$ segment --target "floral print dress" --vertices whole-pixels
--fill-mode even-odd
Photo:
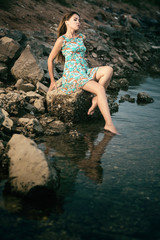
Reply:
[[[98,69],[98,67],[94,68],[89,68],[86,61],[85,62],[84,56],[86,51],[86,47],[85,47],[83,42],[84,38],[83,34],[80,33],[76,38],[69,38],[63,35],[62,36],[63,40],[62,49],[62,53],[65,57],[65,62],[62,79],[62,86],[61,88],[64,93],[69,94],[75,92],[87,83],[88,81],[93,80]]]

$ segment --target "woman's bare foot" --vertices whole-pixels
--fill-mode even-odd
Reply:
[[[106,124],[104,128],[105,131],[108,131],[112,133],[112,134],[119,135],[119,134],[114,125],[113,124],[109,125]]]
[[[94,98],[93,96],[92,103],[92,104],[88,111],[88,115],[93,115],[96,107],[97,107],[97,96],[95,96]]]

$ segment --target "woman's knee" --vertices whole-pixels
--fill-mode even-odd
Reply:
[[[105,73],[111,75],[113,75],[113,68],[110,66],[105,66]]]
[[[98,84],[96,88],[96,93],[97,95],[101,94],[105,92],[105,90],[104,86],[103,86],[100,84]]]

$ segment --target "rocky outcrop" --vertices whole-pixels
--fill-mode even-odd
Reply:
[[[17,80],[22,78],[23,80],[34,84],[35,86],[37,82],[42,80],[44,73],[40,65],[39,66],[34,56],[31,51],[31,49],[29,45],[27,45],[25,49],[22,53],[20,57],[17,60],[11,70],[11,72],[15,79],[17,79]]]
[[[49,165],[45,156],[43,152],[39,149],[37,147],[36,143],[32,140],[24,136],[19,134],[15,134],[8,143],[7,148],[7,153],[6,153],[8,157],[10,162],[9,167],[9,176],[10,180],[9,184],[11,193],[13,192],[25,195],[29,194],[31,192],[36,192],[36,189],[43,188],[49,190],[53,190],[53,191],[57,188],[59,184],[59,180],[57,172],[55,168],[50,166]]]
[[[69,121],[75,122],[86,119],[87,117],[87,111],[91,103],[91,94],[88,93],[82,90],[80,90],[72,94],[67,95],[61,91],[61,79],[59,79],[58,83],[57,81],[58,90],[52,91],[47,93],[47,97],[46,98],[48,110],[50,114],[58,119],[66,122]]]

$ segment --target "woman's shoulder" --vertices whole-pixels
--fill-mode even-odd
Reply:
[[[83,39],[84,41],[86,38],[86,36],[84,34],[80,33],[79,32],[79,37]]]

